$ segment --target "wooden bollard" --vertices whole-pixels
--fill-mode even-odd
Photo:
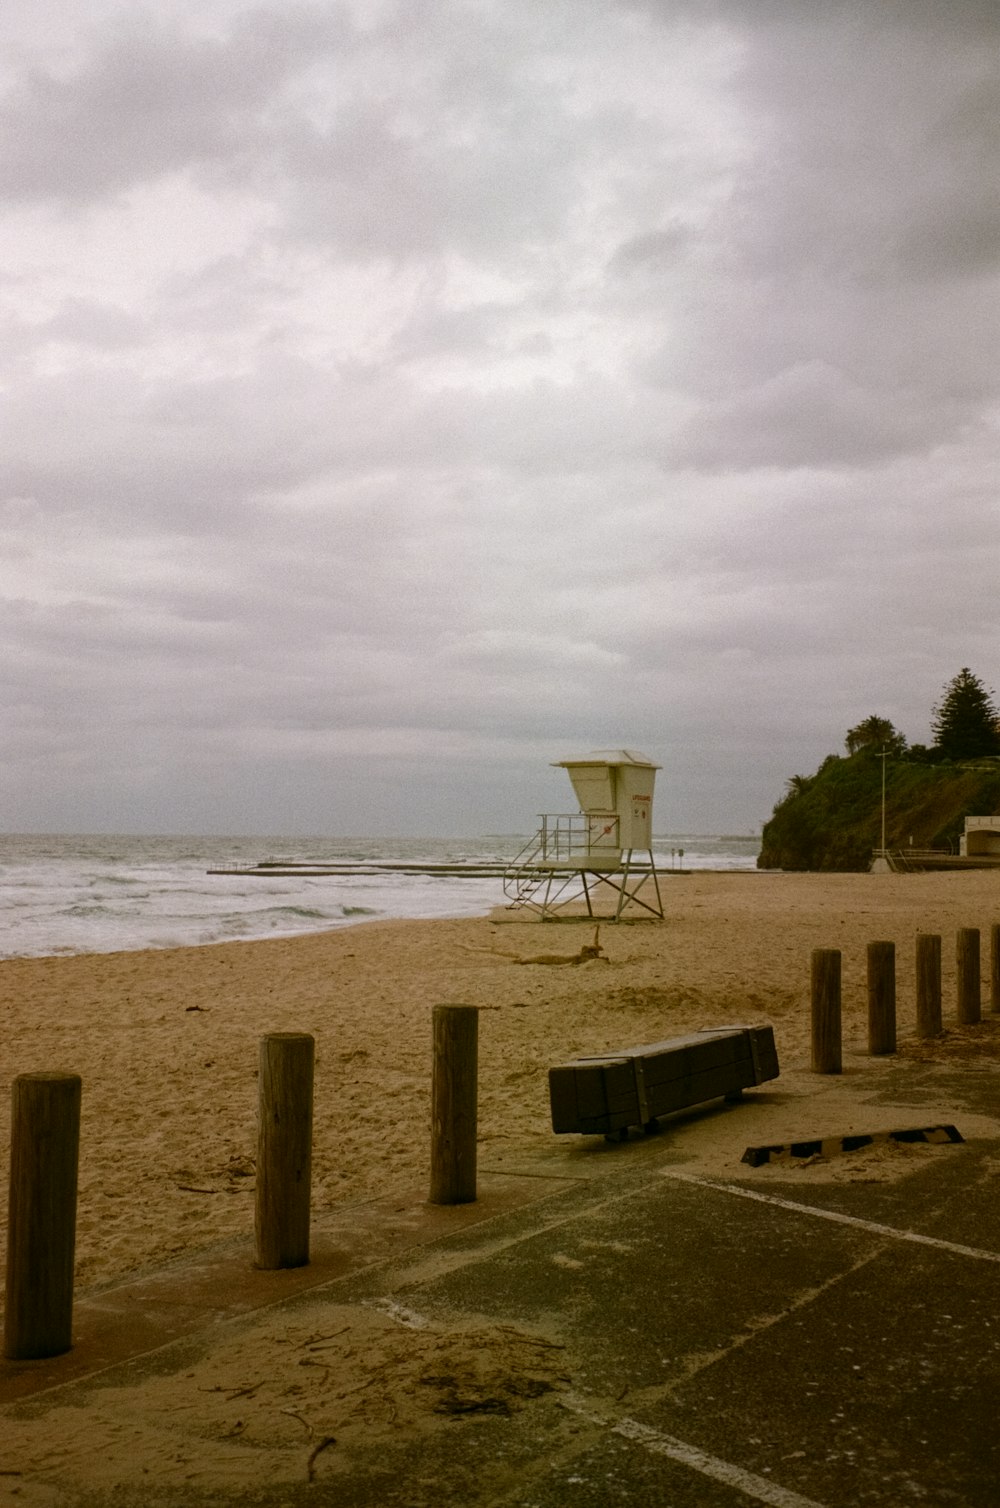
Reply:
[[[991,928],[991,967],[990,1008],[992,1014],[1000,1013],[1000,924],[993,924]]]
[[[981,1020],[980,935],[978,928],[960,928],[957,933],[956,944],[956,993],[957,1018],[960,1024],[975,1024]]]
[[[812,1070],[817,1073],[835,1074],[842,1072],[841,993],[841,950],[819,949],[813,951],[811,963],[811,1004]]]
[[[271,1033],[261,1038],[259,1065],[259,1106],[255,1225],[255,1266],[264,1269],[292,1268],[309,1264],[313,1087],[315,1044],[310,1033]]]
[[[942,940],[939,934],[918,934],[916,941],[916,1030],[918,1038],[932,1038],[940,1035],[942,1030]]]
[[[430,1203],[456,1204],[476,1201],[477,1194],[478,1008],[467,1005],[437,1005],[433,1011],[433,1052]]]
[[[81,1094],[81,1077],[70,1073],[37,1072],[20,1075],[13,1081],[4,1355],[15,1360],[46,1358],[62,1354],[72,1347],[72,1316]]]
[[[896,1007],[895,944],[889,940],[868,943],[867,954],[868,1025],[868,1047],[870,1055],[888,1055],[896,1052]]]

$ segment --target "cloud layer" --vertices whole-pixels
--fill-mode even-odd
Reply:
[[[583,747],[632,744],[663,761],[657,827],[739,830],[760,825],[791,771],[812,767],[873,711],[923,741],[941,685],[966,663],[990,682],[996,649],[998,202],[993,188],[1000,124],[999,17],[987,0],[729,4],[588,0],[256,6],[214,0],[159,9],[89,7],[74,30],[46,5],[8,12],[0,90],[1,543],[4,635],[1,828],[377,833],[519,830],[568,799],[547,761]]]

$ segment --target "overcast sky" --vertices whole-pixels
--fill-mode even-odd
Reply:
[[[452,835],[526,830],[539,812],[574,808],[568,780],[548,762],[598,746],[632,746],[658,761],[657,831],[758,831],[792,773],[808,773],[872,712],[924,743],[942,686],[966,664],[991,687],[999,680],[998,393],[1000,386],[1000,9],[995,0],[360,0],[250,5],[238,0],[6,0],[0,15],[2,752],[2,830]]]

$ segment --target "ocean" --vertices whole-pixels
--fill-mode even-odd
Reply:
[[[233,864],[253,865],[266,860],[351,863],[382,862],[503,864],[514,859],[527,841],[527,835],[497,835],[465,839],[381,839],[80,836],[76,835],[0,835],[0,958],[177,947],[314,932],[376,919],[479,916],[506,902],[500,877],[412,874],[391,871],[335,876],[208,875],[209,868]],[[759,838],[663,834],[654,840],[657,867],[664,869],[754,870]]]

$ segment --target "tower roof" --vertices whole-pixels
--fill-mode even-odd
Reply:
[[[586,754],[552,762],[555,767],[569,768],[584,765],[635,766],[656,769],[662,768],[645,755],[633,750],[619,748],[593,750]]]

